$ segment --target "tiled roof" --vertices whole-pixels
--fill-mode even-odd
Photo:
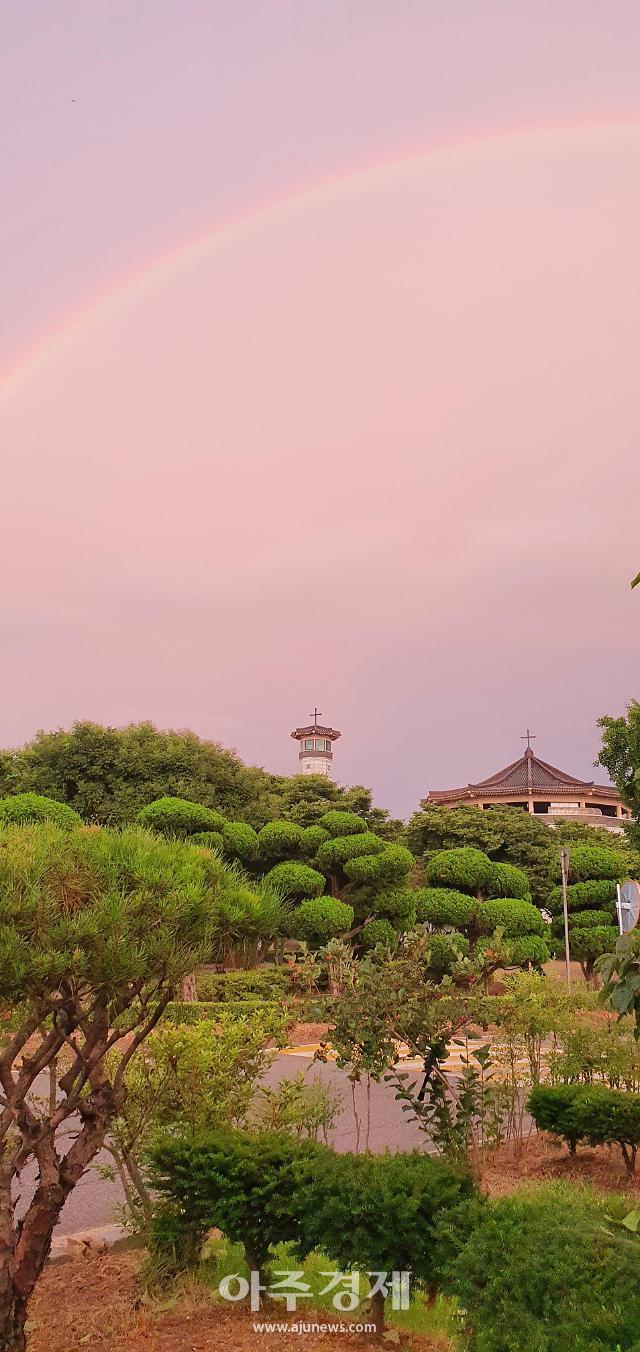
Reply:
[[[316,735],[322,737],[328,738],[332,740],[336,740],[341,736],[340,732],[334,729],[317,724],[307,726],[298,728],[291,733],[292,738],[299,739]]]
[[[463,788],[429,792],[427,801],[440,802],[463,798],[486,798],[528,794],[548,796],[554,800],[568,797],[601,795],[617,800],[619,795],[611,785],[598,785],[591,781],[585,781],[564,772],[536,757],[530,747],[521,758],[491,776],[477,783],[470,783]]]

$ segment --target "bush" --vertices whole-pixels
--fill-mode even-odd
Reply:
[[[577,1142],[584,1141],[592,1145],[619,1143],[628,1173],[634,1172],[637,1148],[640,1143],[640,1095],[616,1090],[597,1084],[562,1084],[553,1086],[541,1084],[532,1091],[527,1106],[538,1128],[559,1136],[567,1142],[571,1151],[575,1151]]]
[[[332,839],[323,844],[317,854],[317,863],[319,867],[328,871],[337,865],[342,865],[353,858],[381,853],[385,847],[384,842],[377,836],[370,832],[364,832],[357,835],[349,835]]]
[[[569,911],[577,911],[593,907],[604,907],[608,902],[615,903],[616,899],[616,882],[612,880],[594,880],[571,885],[567,889],[567,903]],[[561,916],[563,912],[562,890],[559,886],[551,890],[547,903],[547,907],[552,914]]]
[[[223,838],[221,833],[216,831],[204,831],[202,832],[197,832],[189,837],[189,843],[221,853],[223,848]]]
[[[409,887],[383,890],[375,895],[373,904],[376,916],[389,919],[397,930],[409,930],[415,926],[416,920],[415,891]]]
[[[613,910],[608,911],[594,910],[572,912],[568,913],[568,927],[570,932],[576,929],[590,929],[596,927],[610,927],[614,918]],[[561,938],[564,933],[564,921],[562,916],[552,921],[552,933]]]
[[[510,897],[531,901],[531,892],[528,878],[522,870],[508,863],[493,863],[490,888],[492,896],[499,897]]]
[[[619,880],[626,877],[628,866],[627,859],[621,851],[597,846],[583,845],[573,845],[569,851],[569,882],[573,884],[593,880]],[[559,863],[556,876],[559,877]]]
[[[463,935],[453,931],[448,933],[432,934],[428,940],[428,946],[427,969],[430,975],[439,980],[443,976],[451,973],[453,969],[460,960],[468,956],[470,947],[468,939]]]
[[[201,972],[196,975],[198,999],[202,1001],[240,1001],[247,998],[257,997],[269,1000],[279,1000],[292,993],[292,982],[290,970],[285,967],[265,967],[253,971],[233,970],[222,972]]]
[[[305,858],[313,858],[319,849],[329,838],[329,832],[320,826],[316,825],[303,829],[302,838],[300,844],[301,851]]]
[[[618,1197],[602,1198],[568,1186],[556,1185],[543,1188],[521,1190],[476,1210],[474,1216],[469,1205],[444,1216],[435,1228],[436,1247],[442,1258],[443,1287],[456,1297],[465,1313],[470,1352],[596,1352],[600,1349],[637,1349],[640,1338],[640,1311],[637,1243],[612,1231],[610,1217],[619,1223],[630,1206]]]
[[[478,905],[475,915],[475,922],[479,931],[483,933],[492,933],[497,928],[501,928],[506,936],[534,934],[543,934],[547,928],[539,910],[532,903],[521,900],[505,898],[485,901]]]
[[[223,850],[226,856],[232,859],[236,859],[246,863],[253,861],[258,855],[258,836],[252,827],[242,822],[227,822],[222,829]]]
[[[303,902],[296,911],[292,919],[292,930],[293,936],[315,947],[325,944],[331,939],[350,930],[353,926],[354,914],[352,907],[335,898],[321,896],[321,897]]]
[[[302,852],[302,844],[304,833],[303,828],[295,823],[287,821],[273,821],[265,825],[258,834],[258,845],[259,857],[265,861],[287,859]]]
[[[281,1017],[281,1006],[277,1001],[255,995],[214,1001],[202,1000],[184,1002],[176,1000],[167,1005],[164,1017],[170,1022],[176,1024],[191,1024],[207,1021],[215,1023],[227,1018],[248,1019],[254,1014],[265,1015],[270,1012],[276,1019]]]
[[[522,967],[529,965],[540,968],[551,959],[551,953],[545,938],[533,934],[510,939],[507,944],[508,956],[507,965]]]
[[[166,796],[158,799],[142,808],[136,819],[138,824],[159,834],[171,837],[184,838],[203,832],[221,832],[225,823],[222,815],[205,806],[175,797]]]
[[[347,860],[344,865],[344,873],[349,880],[357,885],[362,884],[371,885],[380,881],[380,864],[382,853],[375,855],[366,855]]]
[[[51,798],[34,793],[23,793],[0,799],[0,825],[23,825],[50,822],[65,830],[70,830],[83,824],[80,816],[69,806]]]
[[[426,888],[417,890],[415,894],[417,919],[419,923],[428,923],[435,926],[449,925],[455,927],[464,926],[470,923],[477,906],[476,901],[463,893],[449,888]]]
[[[265,883],[272,884],[283,897],[293,900],[321,896],[325,886],[325,880],[322,874],[308,865],[295,862],[281,862],[273,867],[265,876]]]
[[[613,952],[619,937],[619,931],[616,926],[606,925],[589,928],[579,928],[571,930],[569,936],[571,957],[580,962],[586,979],[591,979],[596,959],[606,953]]]
[[[366,823],[363,818],[354,813],[337,810],[331,810],[320,816],[318,824],[333,837],[341,837],[366,832]]]
[[[365,950],[374,950],[379,944],[383,945],[393,951],[397,945],[398,937],[393,925],[387,919],[376,919],[366,922],[360,933],[360,943]]]
[[[425,869],[427,882],[434,887],[452,887],[458,890],[476,894],[490,889],[493,874],[494,864],[482,851],[469,847],[439,851],[428,862]]]
[[[396,882],[406,877],[413,867],[415,861],[410,851],[401,845],[386,845],[379,855],[380,878],[386,882]]]

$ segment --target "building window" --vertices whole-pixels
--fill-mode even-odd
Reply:
[[[306,738],[304,744],[304,751],[314,751],[314,740],[311,738]]]
[[[325,739],[316,739],[315,745],[315,749],[319,751],[325,751],[329,750],[329,742]]]

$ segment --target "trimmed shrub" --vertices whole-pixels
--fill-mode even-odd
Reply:
[[[374,907],[377,916],[390,919],[396,929],[405,930],[413,928],[416,922],[415,892],[409,887],[383,890],[376,894],[374,900]]]
[[[505,898],[485,901],[478,905],[474,919],[478,930],[483,933],[491,933],[498,928],[502,929],[506,937],[516,935],[543,934],[547,928],[540,912],[532,903],[517,899]]]
[[[392,924],[387,919],[374,919],[366,922],[360,933],[360,943],[365,950],[373,950],[380,944],[392,950],[397,946],[398,936]]]
[[[578,911],[593,907],[604,907],[608,902],[615,903],[616,899],[616,880],[593,880],[571,885],[567,888],[567,903],[569,911]],[[555,915],[562,915],[563,911],[562,888],[556,887],[551,890],[546,905],[548,910]]]
[[[34,793],[23,793],[0,799],[0,825],[22,825],[49,821],[64,830],[70,830],[83,825],[82,818],[68,805],[45,796]]]
[[[419,923],[428,923],[435,926],[449,925],[455,927],[469,925],[478,904],[473,898],[453,889],[443,888],[426,888],[415,891],[417,919]]]
[[[139,825],[162,835],[179,838],[185,838],[201,832],[222,831],[225,821],[221,814],[205,806],[175,797],[161,797],[142,808],[135,819]]]
[[[609,911],[593,910],[579,911],[568,914],[568,927],[570,932],[575,929],[591,929],[595,927],[610,927],[615,916],[613,908]],[[553,921],[551,929],[554,935],[562,937],[564,933],[564,921],[562,916]]]
[[[531,891],[528,878],[522,870],[508,863],[493,863],[490,889],[492,896],[499,897],[516,898],[531,901]]]
[[[601,955],[614,951],[620,933],[616,926],[607,925],[590,928],[578,928],[570,931],[569,939],[570,943],[570,955],[580,963],[586,979],[590,979],[593,974],[595,962]]]
[[[221,832],[211,831],[198,832],[189,837],[189,843],[203,847],[221,853],[223,848],[223,838]]]
[[[414,859],[410,851],[401,845],[386,845],[379,855],[380,878],[386,882],[396,882],[407,876],[414,866]]]
[[[294,900],[320,896],[324,890],[325,880],[322,874],[308,865],[295,862],[283,862],[274,866],[265,876],[265,883],[272,884],[283,897]]]
[[[427,971],[437,979],[450,973],[460,960],[468,956],[470,947],[468,939],[463,935],[454,931],[443,933],[435,933],[429,937],[428,946]]]
[[[347,860],[344,865],[344,872],[349,881],[358,884],[372,884],[380,881],[380,862],[382,854],[376,855],[366,855]]]
[[[313,946],[318,946],[326,943],[332,938],[352,929],[354,917],[353,907],[339,900],[331,897],[322,896],[304,902],[298,907],[292,920],[293,936]]]
[[[258,835],[252,827],[242,822],[228,822],[223,826],[222,835],[224,852],[227,857],[245,862],[249,862],[255,859],[258,853]]]
[[[539,969],[549,961],[552,955],[545,938],[534,934],[509,939],[507,946],[509,955],[508,960],[509,965],[524,967],[529,964]]]
[[[574,1186],[557,1185],[523,1189],[477,1209],[467,1205],[443,1216],[435,1228],[436,1251],[440,1254],[442,1287],[457,1298],[465,1315],[470,1352],[598,1352],[599,1348],[631,1352],[640,1345],[640,1295],[638,1273],[638,1246],[619,1225],[631,1206],[618,1196],[603,1198]]]
[[[482,851],[469,847],[464,847],[440,851],[429,860],[425,869],[427,882],[434,887],[451,887],[461,891],[475,894],[490,890],[494,866],[491,860]]]
[[[279,820],[268,823],[258,832],[258,845],[259,857],[264,861],[286,859],[301,852],[304,831],[302,827],[292,822]]]
[[[619,1143],[627,1170],[630,1174],[634,1172],[637,1149],[640,1142],[640,1095],[612,1089],[600,1084],[561,1084],[556,1086],[542,1085],[535,1087],[529,1097],[527,1107],[539,1129],[551,1132],[565,1140],[573,1153],[579,1140],[592,1145]]]
[[[367,828],[366,823],[363,818],[354,813],[337,810],[331,810],[320,816],[318,824],[333,837],[342,837],[366,832]]]
[[[370,832],[365,831],[356,835],[337,837],[326,842],[318,851],[316,861],[319,867],[328,871],[337,865],[342,865],[352,858],[381,853],[385,847],[384,842],[377,836]]]
[[[629,864],[624,854],[620,851],[603,847],[586,845],[572,845],[569,851],[569,882],[573,884],[589,880],[619,880],[625,878]],[[559,877],[559,863],[555,874]]]
[[[277,1000],[292,992],[291,970],[287,967],[263,967],[252,971],[234,970],[223,972],[200,972],[196,974],[196,985],[199,1000],[223,1002],[260,998],[268,1000]]]
[[[215,1023],[231,1018],[235,1020],[250,1019],[252,1015],[259,1014],[263,1017],[269,1014],[273,1014],[274,1019],[282,1019],[282,1010],[280,1004],[272,999],[262,999],[258,996],[249,996],[239,999],[229,999],[212,1001],[202,1000],[182,1002],[178,1000],[170,1002],[166,1007],[164,1018],[173,1024],[190,1024],[208,1021]]]
[[[302,838],[300,844],[301,851],[305,858],[313,858],[319,849],[329,838],[329,832],[320,826],[316,825],[303,828]]]

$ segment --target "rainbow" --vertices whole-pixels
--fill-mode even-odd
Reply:
[[[640,116],[634,115],[598,122],[585,121],[507,132],[413,151],[364,166],[348,169],[255,207],[232,219],[222,220],[158,258],[147,261],[90,300],[86,306],[66,318],[0,374],[0,403],[11,397],[91,331],[178,274],[217,253],[290,220],[297,215],[349,195],[359,195],[389,183],[400,182],[451,167],[534,153],[563,151],[584,145],[640,141]]]

